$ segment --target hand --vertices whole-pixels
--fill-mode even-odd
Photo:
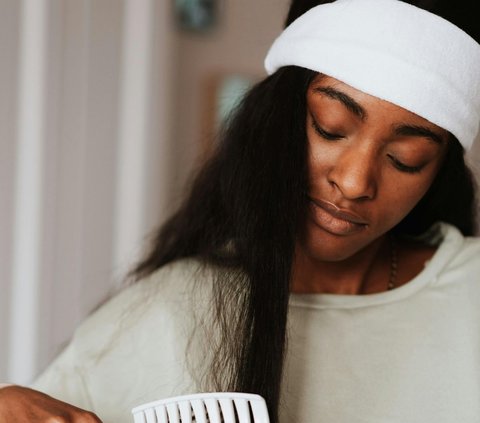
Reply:
[[[103,423],[96,415],[32,389],[14,385],[0,389],[0,423],[86,423]]]

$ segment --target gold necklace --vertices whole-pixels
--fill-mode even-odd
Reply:
[[[390,272],[388,284],[388,290],[391,290],[395,288],[397,277],[398,264],[397,247],[395,238],[393,234],[390,234],[389,238],[390,240],[390,256],[391,261],[390,266]]]

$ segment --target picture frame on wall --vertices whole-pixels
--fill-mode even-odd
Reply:
[[[211,30],[215,25],[217,20],[218,10],[218,0],[174,0],[174,5],[177,25],[183,30],[201,32]]]
[[[236,107],[247,91],[254,84],[254,78],[251,76],[238,73],[230,73],[219,78],[215,93],[216,112],[214,125],[217,127],[226,119],[235,107]]]
[[[215,145],[215,136],[225,121],[242,99],[245,94],[252,85],[260,78],[255,75],[239,72],[219,72],[210,74],[204,86],[204,91],[202,107],[203,115],[202,120],[203,124],[204,144],[202,147],[203,153],[208,154]]]

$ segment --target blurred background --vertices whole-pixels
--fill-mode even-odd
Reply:
[[[212,134],[221,119],[248,86],[264,76],[263,59],[270,44],[282,28],[288,8],[287,0],[0,0],[0,365],[0,381],[28,384],[63,347],[80,321],[107,295],[121,284],[125,273],[140,255],[147,236],[176,206],[191,172],[214,144]]]
[[[283,28],[290,0],[0,0],[0,380],[26,385],[57,355],[71,336],[75,327],[109,294],[120,287],[126,273],[141,254],[148,236],[174,209],[182,195],[189,176],[213,146],[215,128],[249,85],[265,76],[263,59],[271,43]],[[476,171],[480,160],[480,142],[469,157]]]

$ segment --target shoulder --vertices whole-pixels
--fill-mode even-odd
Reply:
[[[46,373],[39,386],[48,387],[50,392],[58,392],[64,389],[57,381],[62,380],[67,384],[83,387],[86,397],[91,398],[94,409],[103,410],[105,416],[112,415],[112,410],[122,409],[125,413],[133,406],[158,398],[170,396],[176,392],[191,391],[196,382],[195,374],[190,372],[190,363],[195,368],[204,362],[208,348],[202,343],[206,332],[201,325],[211,313],[212,286],[219,269],[195,259],[183,259],[164,266],[140,281],[122,289],[102,304],[80,324],[65,352]],[[75,392],[74,398],[81,398]],[[187,364],[185,357],[191,360]]]
[[[452,259],[449,267],[471,267],[480,270],[480,237],[476,236],[463,236],[461,232],[456,227],[442,223],[442,231],[444,234],[443,244],[449,244],[445,246],[452,252]],[[480,278],[480,274],[476,276]]]
[[[209,279],[205,272],[205,268],[199,260],[191,259],[183,259],[165,265],[146,277],[140,280],[121,287],[102,304],[90,317],[97,319],[113,314],[120,313],[137,305],[139,300],[143,302],[147,298],[148,302],[157,301],[167,301],[175,299],[180,299],[188,293],[192,286],[193,282],[200,280],[203,281]]]
[[[480,237],[474,236],[464,236],[456,227],[441,222],[438,226],[442,235],[442,239],[438,249],[434,257],[436,266],[439,272],[440,278],[446,282],[450,283],[467,282],[470,287],[475,287],[480,289]]]
[[[94,355],[103,349],[110,349],[115,344],[128,343],[142,334],[157,330],[172,331],[179,325],[185,326],[189,324],[194,312],[207,308],[211,302],[213,281],[219,270],[196,259],[184,259],[165,265],[147,277],[131,285],[124,287],[108,299],[85,319],[77,328],[73,341],[78,354]]]

